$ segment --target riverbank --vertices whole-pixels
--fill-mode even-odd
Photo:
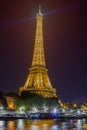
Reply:
[[[16,114],[12,115],[11,114],[9,115],[10,114],[6,115],[0,115],[0,119],[2,120],[3,119],[55,119],[59,120],[72,119],[78,119],[87,118],[87,115],[60,115],[57,113],[30,113],[28,114],[18,114],[14,115]]]

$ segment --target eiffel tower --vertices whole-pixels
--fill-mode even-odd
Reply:
[[[34,52],[32,62],[31,68],[29,69],[29,73],[27,78],[23,87],[20,88],[20,94],[24,91],[29,91],[30,93],[39,95],[45,97],[50,98],[54,98],[52,97],[56,98],[57,97],[56,93],[56,89],[54,88],[53,87],[50,81],[48,74],[48,69],[47,71],[46,66],[44,52],[44,46],[43,42],[44,44],[43,37],[43,15],[41,11],[41,6],[39,6],[39,11],[36,16],[37,21],[36,30],[35,43],[34,48]]]

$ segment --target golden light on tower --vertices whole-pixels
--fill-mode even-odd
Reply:
[[[35,43],[34,51],[32,63],[32,66],[40,66],[38,65],[43,66],[45,67],[46,66],[45,63],[44,51],[43,42],[43,29],[42,24],[43,20],[43,16],[41,12],[41,6],[39,6],[39,12],[36,16],[37,22],[36,30]]]
[[[29,73],[26,81],[25,82],[24,86],[20,88],[20,94],[24,91],[29,91],[31,93],[37,94],[42,96],[45,97],[57,97],[56,93],[56,89],[52,87],[48,74],[46,67],[44,52],[44,48],[43,33],[43,15],[41,11],[41,6],[39,6],[39,11],[36,16],[37,23],[36,28],[36,34],[35,39],[34,52],[32,62],[31,68],[29,69]]]

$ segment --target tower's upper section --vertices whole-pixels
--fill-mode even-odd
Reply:
[[[44,66],[45,67],[46,66],[45,63],[44,51],[43,40],[43,23],[42,25],[43,19],[43,14],[41,12],[41,6],[39,6],[39,11],[36,16],[37,21],[36,30],[35,42],[34,51],[32,63],[32,67],[37,66]]]
[[[43,16],[43,15],[41,11],[41,5],[39,5],[39,12],[37,13],[37,17],[40,16],[44,17]]]

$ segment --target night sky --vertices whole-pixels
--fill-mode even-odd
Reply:
[[[87,102],[87,6],[85,0],[41,0],[43,1],[37,0],[2,0],[0,3],[0,91],[3,91],[4,93],[13,92],[18,92],[20,86],[23,86],[28,73],[28,69],[30,68],[32,59],[34,45],[36,26],[36,13],[38,12],[38,8],[39,2],[42,6],[42,11],[44,15],[43,27],[44,33],[44,41],[45,51],[46,65],[48,69],[49,76],[53,86],[57,89],[57,93],[60,99],[64,102]]]

